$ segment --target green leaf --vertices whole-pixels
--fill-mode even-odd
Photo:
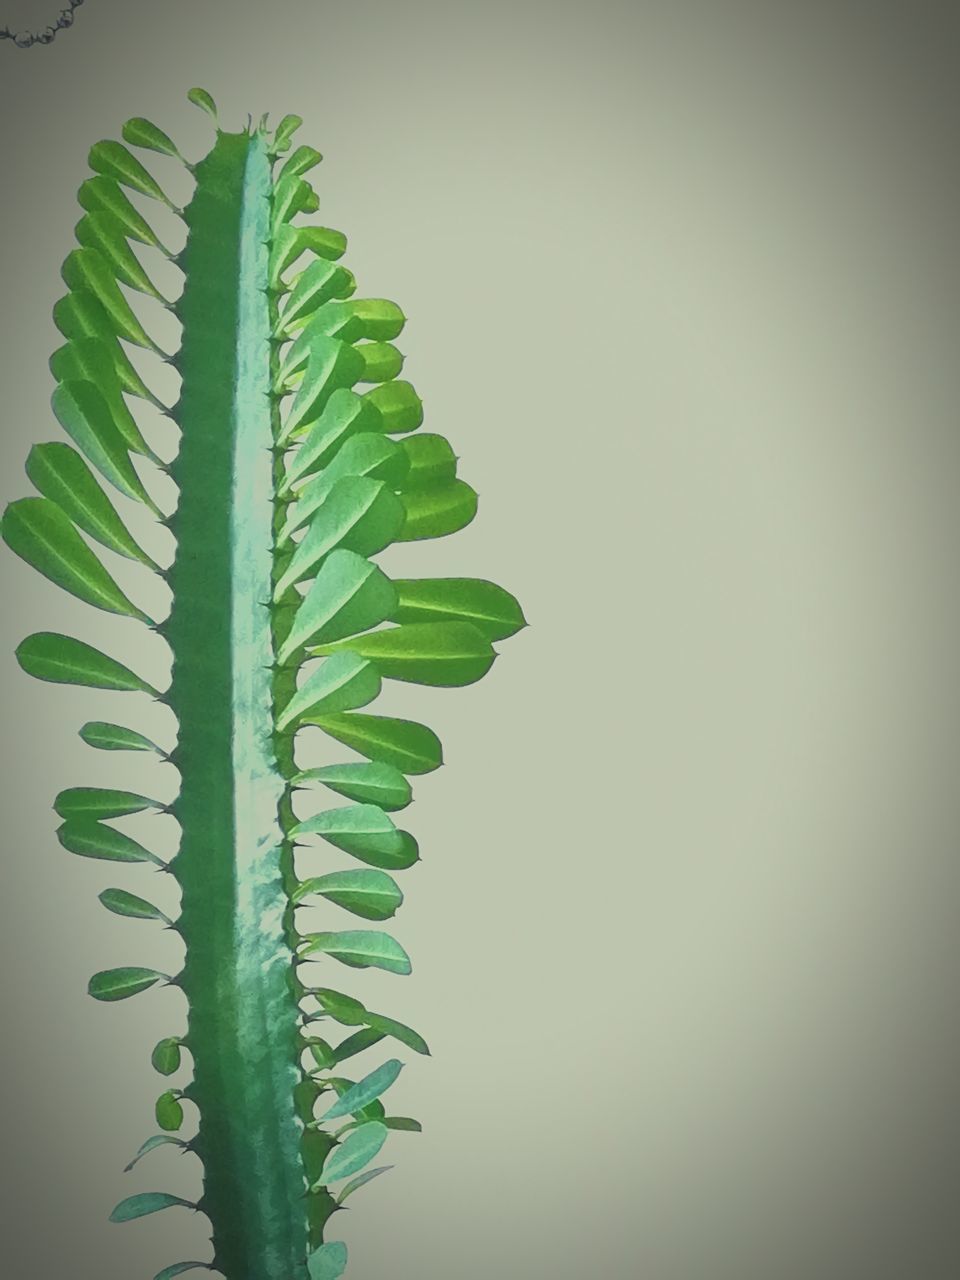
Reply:
[[[294,114],[287,114],[280,122],[275,132],[273,142],[273,151],[278,153],[287,150],[293,135],[303,124],[302,118]]]
[[[76,225],[75,232],[78,243],[82,246],[99,252],[117,280],[131,288],[154,298],[168,306],[168,301],[153,284],[139,260],[130,248],[123,223],[112,214],[104,211],[86,213]]]
[[[192,1203],[181,1198],[167,1193],[153,1192],[145,1192],[128,1197],[117,1205],[110,1215],[110,1222],[125,1222],[174,1206],[195,1207]]]
[[[368,1027],[362,1027],[359,1031],[355,1032],[340,1043],[333,1052],[333,1065],[340,1063],[361,1052],[379,1042],[384,1038],[384,1033],[380,1032]]]
[[[320,1069],[329,1069],[337,1063],[333,1047],[326,1041],[318,1037],[309,1037],[308,1046],[314,1061]]]
[[[282,731],[304,714],[334,713],[367,705],[377,697],[381,689],[381,681],[376,667],[353,654],[337,654],[336,661],[329,659],[322,662],[297,691],[277,719],[277,729]]]
[[[421,490],[405,491],[401,497],[406,513],[404,524],[396,538],[398,542],[445,536],[458,531],[470,523],[476,514],[478,502],[477,493],[462,480],[456,479],[442,485]]]
[[[168,135],[146,119],[136,117],[126,121],[122,128],[122,137],[128,144],[182,159],[177,148]]]
[[[199,107],[210,115],[216,122],[218,118],[218,111],[214,100],[210,94],[202,88],[194,87],[189,90],[187,94],[188,100],[193,104]]]
[[[162,867],[166,865],[158,856],[150,852],[131,837],[104,824],[89,818],[70,818],[61,824],[56,833],[61,845],[68,851],[81,856],[118,862],[141,863],[149,862]]]
[[[162,756],[166,755],[156,744],[138,732],[112,723],[91,721],[83,725],[79,731],[79,735],[84,742],[93,747],[104,750],[125,750],[152,751]]]
[[[294,902],[300,902],[308,895],[315,893],[365,919],[381,921],[392,917],[403,902],[403,894],[392,878],[384,872],[376,870],[356,870],[330,873],[302,881],[293,895]]]
[[[349,799],[362,803],[377,804],[382,810],[393,811],[405,808],[412,801],[412,789],[409,782],[396,767],[379,762],[336,764],[307,770],[297,775],[294,780],[297,785],[309,781],[317,781]]]
[[[379,1097],[392,1085],[399,1075],[404,1064],[396,1059],[391,1059],[365,1076],[356,1084],[349,1089],[318,1119],[321,1122],[355,1113],[370,1102]]]
[[[367,1012],[365,1016],[365,1022],[370,1027],[396,1039],[418,1053],[429,1056],[430,1052],[426,1042],[414,1029],[385,1015]]]
[[[53,309],[54,323],[63,336],[70,340],[92,336],[104,342],[109,350],[123,390],[151,402],[159,408],[165,409],[163,403],[150,392],[118,341],[116,326],[99,300],[88,289],[80,288],[58,300]]]
[[[144,899],[122,889],[108,888],[98,895],[101,903],[110,911],[121,916],[142,919],[151,919],[171,923],[170,918],[156,907]]]
[[[179,1139],[166,1134],[153,1136],[145,1141],[139,1149],[134,1158],[124,1167],[124,1172],[130,1172],[140,1160],[152,1151],[166,1145],[175,1145],[182,1148],[185,1144]]]
[[[317,1185],[323,1186],[355,1173],[376,1156],[382,1147],[388,1135],[386,1127],[380,1121],[371,1121],[350,1132],[345,1139],[331,1150],[324,1163]]]
[[[422,1132],[422,1126],[420,1122],[415,1119],[409,1117],[395,1116],[388,1116],[383,1118],[383,1122],[388,1129],[398,1131]]]
[[[410,958],[400,944],[388,934],[373,930],[349,930],[343,931],[313,933],[304,935],[307,945],[299,951],[301,956],[324,953],[351,967],[358,968],[375,967],[389,972],[406,975],[413,971]]]
[[[362,358],[364,363],[361,381],[367,382],[385,382],[396,378],[402,370],[404,362],[403,354],[392,344],[387,342],[366,342],[357,345],[354,349]]]
[[[183,1109],[178,1099],[179,1095],[177,1091],[171,1089],[164,1092],[157,1100],[155,1106],[155,1117],[160,1128],[169,1132],[178,1131],[182,1126],[184,1118]]]
[[[310,651],[317,654],[332,654],[342,651],[349,651],[374,663],[383,677],[441,687],[464,686],[477,681],[489,670],[496,656],[489,640],[471,622],[443,621],[405,624],[313,647]]]
[[[78,198],[80,205],[89,212],[108,212],[118,219],[128,236],[144,244],[158,249],[167,256],[171,256],[170,251],[163,245],[147,222],[133,205],[115,180],[100,175],[85,180],[79,189]]]
[[[336,339],[328,338],[313,346],[302,380],[291,405],[285,412],[277,443],[281,445],[318,419],[331,396],[337,390],[349,388],[359,381],[364,371],[364,360],[354,347]]]
[[[364,1023],[367,1016],[367,1011],[361,1002],[340,992],[327,988],[314,988],[310,991],[325,1012],[343,1025],[354,1026]]]
[[[396,609],[396,593],[391,582],[379,568],[353,551],[338,549],[330,553],[296,612],[289,634],[279,650],[278,659],[281,664],[286,663],[303,645],[320,640],[337,639],[374,626],[386,619]]]
[[[375,480],[381,480],[393,490],[402,483],[409,463],[403,450],[388,437],[370,431],[349,436],[322,472],[310,478],[297,495],[279,537],[280,544],[286,541],[292,533],[307,524],[326,499],[337,480],[345,476],[360,476]]]
[[[100,392],[107,404],[117,431],[129,449],[159,463],[159,458],[146,443],[132,414],[127,406],[122,394],[121,383],[108,339],[94,335],[72,339],[54,352],[49,361],[49,367],[57,381],[84,381],[93,383]]]
[[[352,712],[317,718],[312,722],[337,741],[371,759],[394,766],[407,775],[427,773],[441,766],[443,762],[441,743],[436,734],[426,726],[410,720]]]
[[[271,231],[274,236],[282,226],[289,223],[299,212],[315,212],[319,206],[319,199],[311,184],[298,175],[290,175],[278,179],[274,186]]]
[[[90,150],[88,161],[91,169],[115,180],[126,187],[159,200],[171,208],[175,207],[143,165],[121,143],[111,140],[105,140],[95,144]]]
[[[395,380],[376,387],[365,393],[364,399],[376,407],[381,416],[382,430],[388,433],[405,433],[416,429],[423,422],[423,409],[422,402],[411,384],[406,381]]]
[[[303,175],[322,161],[322,154],[310,145],[302,144],[295,149],[285,161],[278,172],[278,178],[294,174]]]
[[[348,1255],[347,1247],[342,1241],[325,1242],[310,1254],[307,1261],[307,1267],[310,1280],[339,1280],[346,1268]]]
[[[303,321],[328,300],[347,298],[352,291],[353,277],[351,272],[333,262],[320,258],[310,263],[299,275],[288,296],[280,317],[280,327],[285,332],[298,322]],[[298,355],[302,352],[304,357],[295,367],[302,367],[315,343],[332,341],[327,335],[315,333],[300,344]],[[285,378],[294,370],[287,368],[280,375]]]
[[[428,578],[395,581],[400,604],[392,620],[401,624],[452,621],[469,622],[491,641],[506,639],[527,625],[519,602],[502,587],[486,580],[469,578]]]
[[[405,316],[396,303],[387,300],[352,297],[348,300],[326,302],[311,317],[310,326],[316,334],[322,332],[350,342],[361,340],[385,341],[395,339],[405,326]]]
[[[387,1172],[395,1166],[381,1166],[366,1170],[348,1182],[336,1197],[336,1203],[341,1206],[347,1198],[361,1187],[383,1173]]]
[[[211,1263],[192,1261],[188,1261],[170,1265],[162,1269],[154,1278],[154,1280],[174,1280],[174,1278],[192,1269],[211,1269]]]
[[[93,787],[67,788],[58,794],[54,802],[55,813],[64,818],[109,819],[140,812],[150,808],[163,809],[162,803],[130,791]]]
[[[53,682],[80,685],[109,690],[142,691],[159,698],[159,692],[123,665],[83,642],[58,633],[38,632],[24,639],[16,650],[16,657],[23,670],[37,678]]]
[[[181,1047],[179,1039],[175,1037],[167,1037],[158,1042],[151,1053],[151,1062],[155,1070],[160,1074],[167,1076],[174,1074],[179,1068],[181,1064]]]
[[[444,484],[455,479],[457,467],[457,457],[448,441],[440,435],[428,433],[418,433],[401,440],[400,445],[408,458],[409,468],[402,486],[404,491]]]
[[[55,415],[66,432],[96,469],[123,494],[142,502],[156,515],[162,517],[162,513],[147,493],[130,459],[127,446],[116,426],[108,404],[92,382],[70,380],[57,386],[51,399]]]
[[[346,237],[335,229],[313,225],[305,226],[284,223],[275,229],[270,250],[270,285],[275,290],[280,290],[282,273],[307,251],[324,260],[336,260],[343,256],[347,245]],[[355,291],[356,285],[352,272],[346,271],[347,283],[340,297],[347,298]],[[292,329],[303,324],[301,319]]]
[[[378,419],[375,409],[364,402],[363,398],[350,389],[341,387],[331,394],[320,415],[308,428],[299,446],[292,455],[280,487],[281,496],[288,497],[291,489],[331,462],[337,452],[352,435],[378,430]]]
[[[107,259],[96,249],[84,247],[72,251],[65,260],[61,272],[62,277],[70,289],[90,291],[101,304],[117,336],[166,358],[166,354],[149,338],[120,289]]]
[[[88,993],[99,1001],[115,1001],[128,998],[141,992],[166,979],[166,975],[152,969],[139,967],[125,967],[99,972],[90,979],[88,986]]]
[[[401,847],[400,833],[389,816],[376,806],[367,804],[354,804],[319,813],[293,827],[289,834],[295,840],[306,834],[318,834],[338,848],[362,859],[369,855],[387,855],[397,853]]]
[[[45,497],[19,499],[7,506],[2,519],[2,537],[13,551],[44,576],[81,600],[109,612],[128,616],[150,624],[152,620],[127,598],[57,504]]]

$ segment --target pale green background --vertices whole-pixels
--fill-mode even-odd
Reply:
[[[303,114],[302,138],[322,149],[320,218],[347,231],[361,291],[398,300],[410,318],[402,343],[431,428],[449,435],[482,499],[479,520],[455,539],[389,553],[392,573],[486,575],[517,593],[531,622],[481,685],[457,692],[391,688],[383,707],[426,719],[443,734],[448,766],[419,783],[411,822],[424,850],[395,929],[415,960],[410,980],[330,968],[329,977],[423,1030],[435,1056],[411,1060],[393,1095],[425,1133],[390,1137],[391,1173],[358,1195],[334,1224],[351,1249],[350,1280],[949,1280],[960,1273],[957,1098],[958,736],[957,7],[946,3],[694,3],[209,3],[88,0],[73,31],[28,54],[0,44],[3,487],[6,499],[29,491],[21,468],[31,443],[56,437],[46,360],[58,341],[51,320],[90,144],[144,113],[199,158],[211,135],[183,95],[195,83],[212,90],[230,128],[265,110]],[[3,1273],[14,1279],[134,1280],[206,1249],[206,1220],[178,1211],[119,1228],[105,1221],[114,1201],[138,1189],[200,1190],[194,1161],[161,1151],[129,1176],[120,1169],[152,1127],[151,1044],[182,1025],[175,991],[103,1007],[84,995],[89,973],[117,963],[177,964],[173,939],[105,914],[95,894],[111,882],[146,891],[160,881],[67,856],[55,842],[51,798],[66,785],[114,783],[172,794],[170,770],[91,752],[75,735],[84,719],[114,717],[170,737],[170,721],[145,699],[40,685],[18,671],[11,650],[30,630],[71,629],[162,680],[166,657],[135,625],[93,614],[3,554],[0,666],[5,712],[3,924]],[[0,16],[55,14],[57,1],[1,0]],[[111,561],[138,601],[158,605],[163,593]],[[185,196],[171,162],[154,170]]]

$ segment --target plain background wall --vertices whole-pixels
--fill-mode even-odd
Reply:
[[[425,1130],[390,1137],[391,1173],[357,1195],[334,1224],[351,1249],[350,1280],[594,1280],[946,1280],[960,1274],[957,977],[958,692],[958,14],[947,3],[529,2],[165,3],[87,0],[74,29],[27,53],[0,43],[2,484],[6,501],[30,491],[22,467],[31,444],[60,436],[49,407],[52,319],[90,145],[136,114],[154,119],[197,159],[212,141],[209,121],[184,100],[195,83],[214,93],[228,129],[266,112],[304,116],[300,138],[321,149],[319,220],[346,230],[361,292],[397,299],[410,318],[401,342],[433,430],[449,434],[482,501],[478,521],[452,540],[390,550],[383,564],[401,576],[453,573],[490,577],[518,594],[530,621],[483,683],[458,692],[390,688],[381,706],[429,721],[443,736],[448,765],[419,783],[410,821],[423,850],[395,930],[415,959],[411,979],[331,968],[327,977],[422,1030],[434,1056],[410,1061],[392,1096]],[[113,1203],[137,1189],[199,1193],[196,1163],[162,1150],[126,1176],[120,1170],[153,1127],[151,1045],[183,1024],[174,990],[107,1007],[86,998],[88,975],[116,963],[177,964],[173,939],[104,913],[95,895],[112,882],[147,893],[150,875],[68,857],[55,841],[51,799],[63,787],[91,782],[173,794],[171,770],[89,750],[75,735],[83,720],[113,717],[171,740],[172,723],[149,699],[40,685],[19,671],[11,651],[32,630],[70,630],[162,680],[167,654],[134,624],[95,614],[4,553],[0,673],[4,710],[2,946],[3,1269],[12,1279],[149,1277],[171,1260],[208,1256],[206,1220],[177,1210],[120,1228],[106,1222]],[[110,567],[141,603],[163,609],[163,589],[111,557]],[[0,18],[39,20],[57,4],[3,0]],[[168,555],[161,532],[118,500],[149,545]],[[159,157],[153,172],[185,197],[185,176]],[[167,457],[176,446],[171,426],[145,419]],[[174,838],[158,818],[130,832]]]

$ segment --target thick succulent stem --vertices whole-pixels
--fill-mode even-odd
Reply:
[[[268,282],[271,172],[263,136],[221,133],[213,150],[196,169],[197,188],[185,215],[190,233],[183,259],[188,284],[177,309],[184,328],[178,366],[184,383],[175,415],[183,436],[174,471],[181,495],[173,523],[179,546],[169,578],[175,602],[165,631],[175,659],[169,700],[181,726],[174,760],[182,769],[182,788],[173,809],[182,827],[181,848],[171,866],[182,888],[181,930],[189,944],[180,983],[190,1004],[186,1042],[194,1058],[194,1079],[186,1092],[201,1110],[195,1149],[204,1163],[203,1210],[213,1223],[214,1265],[231,1280],[293,1280],[306,1275],[307,1233],[304,1203],[307,1187],[300,1145],[304,1131],[294,1092],[301,1081],[298,1002],[293,969],[280,808],[286,794],[274,736],[272,614],[273,471]]]

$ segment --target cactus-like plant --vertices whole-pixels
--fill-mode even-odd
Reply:
[[[423,410],[393,343],[405,320],[396,304],[356,297],[341,233],[294,220],[319,206],[305,175],[322,157],[309,145],[289,151],[299,118],[287,116],[270,137],[265,125],[217,134],[210,154],[189,168],[195,183],[182,253],[169,254],[124,188],[173,206],[149,173],[121,141],[97,142],[78,198],[86,211],[62,271],[68,290],[53,312],[65,341],[52,358],[54,414],[72,441],[36,445],[26,469],[39,494],[9,504],[2,534],[15,553],[84,602],[138,619],[164,637],[173,655],[170,689],[160,693],[125,665],[74,638],[49,632],[30,635],[16,650],[22,669],[43,680],[150,693],[171,707],[179,724],[177,744],[165,752],[135,730],[102,721],[84,724],[80,736],[94,748],[156,751],[180,770],[179,794],[166,809],[180,824],[180,849],[167,864],[109,821],[154,806],[148,798],[125,791],[79,786],[58,795],[59,840],[71,852],[122,863],[151,862],[175,877],[182,900],[176,921],[127,889],[107,888],[100,898],[112,913],[160,921],[182,936],[185,958],[179,975],[128,966],[95,974],[88,990],[99,1000],[120,1000],[164,981],[183,989],[188,1011],[184,1033],[161,1040],[152,1054],[157,1071],[171,1075],[188,1049],[193,1081],[157,1100],[158,1133],[136,1157],[171,1141],[196,1152],[203,1164],[202,1210],[212,1223],[213,1259],[168,1266],[156,1280],[205,1266],[236,1280],[335,1280],[347,1265],[344,1243],[325,1239],[327,1220],[353,1191],[384,1170],[370,1165],[392,1129],[419,1129],[417,1121],[387,1114],[382,1098],[402,1066],[389,1056],[355,1079],[340,1075],[341,1064],[388,1039],[420,1054],[428,1049],[419,1032],[332,987],[306,985],[303,964],[317,961],[409,973],[410,957],[391,935],[375,927],[302,932],[297,906],[318,897],[370,923],[389,919],[403,900],[393,875],[418,861],[418,843],[390,817],[412,800],[409,778],[440,766],[441,743],[422,723],[364,712],[387,678],[449,687],[477,681],[494,662],[493,644],[525,625],[520,606],[503,588],[477,578],[391,579],[370,559],[393,542],[447,535],[473,519],[477,495],[456,473],[456,456],[444,437],[419,431]],[[126,290],[160,297],[130,242],[173,259],[184,275],[183,293],[169,305],[182,326],[179,351],[166,357],[137,320]],[[169,617],[154,621],[122,591],[82,535],[163,575],[173,595]],[[177,539],[172,565],[162,568],[132,538],[94,474],[146,505]],[[152,451],[127,403],[128,395],[160,406],[180,428],[180,452],[168,465]],[[151,392],[126,351],[129,344],[169,360],[182,379],[178,402],[168,408]],[[296,731],[309,724],[354,753],[354,760],[300,771],[295,758]],[[301,879],[296,849],[312,835],[356,863]],[[131,456],[168,471],[180,490],[176,511],[166,515],[151,497]],[[124,142],[183,159],[166,133],[137,118],[123,126]],[[120,1202],[111,1217],[122,1222],[186,1200],[168,1193],[140,1193]],[[320,785],[345,801],[298,820],[293,794]],[[199,1109],[196,1136],[180,1139],[183,1095]],[[194,89],[189,97],[217,118],[210,95]]]

